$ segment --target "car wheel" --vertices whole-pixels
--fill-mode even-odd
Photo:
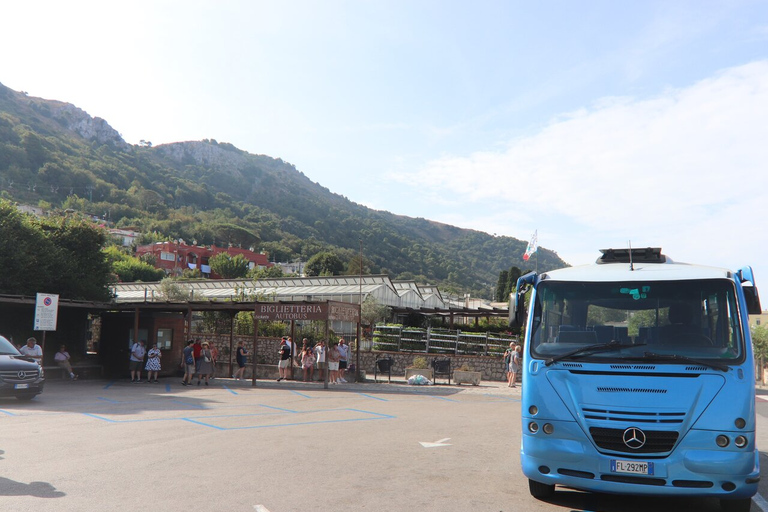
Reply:
[[[555,484],[546,484],[535,481],[529,479],[529,490],[531,495],[535,498],[540,499],[544,499],[551,498],[554,494],[555,488]]]

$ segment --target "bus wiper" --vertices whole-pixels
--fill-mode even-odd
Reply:
[[[576,356],[580,356],[597,353],[618,350],[646,345],[646,343],[634,344],[622,344],[615,340],[611,340],[610,342],[585,346],[573,350],[565,353],[554,356],[545,361],[545,365],[549,366],[561,360]]]
[[[655,359],[665,361],[665,360],[672,361],[679,361],[679,362],[705,366],[725,372],[729,370],[728,366],[724,364],[715,363],[691,358],[686,356],[674,354],[660,354],[652,352],[645,352],[643,359]]]

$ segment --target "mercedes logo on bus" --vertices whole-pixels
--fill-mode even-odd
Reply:
[[[19,371],[17,374],[18,378],[22,380],[24,380],[26,377],[26,372],[24,371]]]
[[[646,436],[644,432],[638,428],[634,427],[630,427],[625,430],[622,438],[625,445],[629,448],[635,450],[642,448],[646,442]]]

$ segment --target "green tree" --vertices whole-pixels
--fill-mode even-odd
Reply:
[[[376,323],[385,321],[389,319],[391,315],[391,308],[378,302],[372,295],[368,295],[363,302],[361,313],[361,320],[364,325],[369,325],[373,328]]]
[[[275,266],[264,268],[258,268],[256,267],[248,272],[247,277],[252,279],[275,278],[283,277],[284,273],[282,269],[279,265],[273,265]]]
[[[243,278],[247,276],[249,269],[249,264],[243,255],[239,254],[232,256],[224,252],[221,252],[210,258],[209,263],[212,271],[225,279],[234,279]]]
[[[189,290],[178,281],[170,277],[165,277],[160,283],[159,292],[162,298],[169,301],[186,301],[190,296]]]
[[[768,328],[764,325],[754,326],[751,335],[756,359],[760,358],[764,360],[768,357]]]
[[[344,265],[340,258],[333,252],[320,252],[311,257],[307,263],[304,270],[307,276],[323,276],[338,275],[344,270]]]
[[[509,288],[509,272],[506,270],[502,270],[499,275],[498,279],[494,298],[496,302],[509,301],[509,295],[504,296]]]
[[[371,273],[370,266],[370,262],[368,261],[358,253],[355,253],[348,261],[346,270],[344,272],[345,275],[365,275]]]
[[[66,299],[85,300],[106,300],[110,299],[109,286],[113,278],[105,255],[101,250],[106,240],[105,231],[78,219],[55,218],[51,219],[38,219],[21,213],[8,201],[0,201],[0,267],[3,271],[0,275],[0,293],[19,295],[33,295],[38,292],[55,293]]]
[[[257,247],[260,242],[260,236],[253,231],[243,227],[229,223],[224,224],[217,224],[211,227],[217,239],[227,245],[237,246],[242,248]]]

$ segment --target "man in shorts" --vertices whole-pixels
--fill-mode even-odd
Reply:
[[[129,361],[129,366],[131,374],[131,382],[135,382],[137,383],[141,381],[141,373],[144,362],[143,362],[146,351],[144,346],[145,342],[142,340],[137,341],[139,342],[133,344],[131,350]]]
[[[337,346],[339,354],[339,363],[338,382],[345,383],[347,382],[345,378],[346,371],[349,352],[349,346],[345,342],[344,338],[339,338],[338,346]]]
[[[194,340],[189,339],[182,353],[182,366],[185,371],[182,382],[181,382],[183,386],[191,385],[193,377],[196,372],[196,367],[194,353],[194,346],[193,348]]]
[[[278,365],[279,376],[277,380],[278,382],[289,377],[289,373],[291,362],[291,349],[285,336],[281,340],[280,346],[278,351],[280,359]]]
[[[316,362],[320,381],[324,383],[325,379],[327,366],[326,355],[326,348],[324,340],[320,340],[318,344],[312,349],[316,357]]]

